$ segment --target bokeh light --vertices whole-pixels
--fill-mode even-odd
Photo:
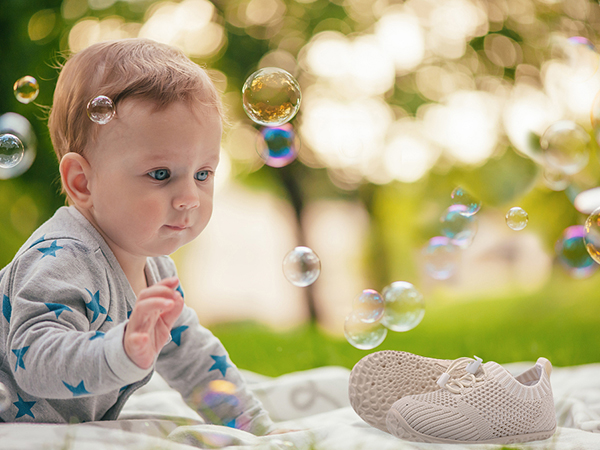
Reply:
[[[243,105],[245,111],[252,121],[260,125],[267,126],[280,126],[291,120],[299,110],[302,97],[299,84],[292,75],[282,69],[270,67],[258,70],[248,77],[242,89]]]
[[[582,170],[588,162],[590,150],[589,147],[590,138],[586,131],[579,125],[572,121],[562,120],[553,124],[545,131],[540,140],[540,145],[542,149],[545,162],[552,168],[563,172],[569,175],[575,174]]]
[[[562,235],[555,245],[555,249],[558,260],[565,270],[574,278],[584,278],[588,277],[596,271],[598,266],[591,257],[586,247],[586,243],[584,239],[586,235],[586,231],[585,226],[575,225],[569,227],[564,230]]]
[[[358,319],[366,323],[373,323],[378,321],[383,317],[384,311],[384,300],[380,293],[372,289],[365,289],[353,300],[353,312]]]
[[[108,97],[103,95],[99,95],[90,100],[87,105],[87,114],[91,121],[100,125],[104,125],[111,121],[115,114],[115,107],[113,101]]]
[[[505,217],[507,226],[511,229],[517,231],[524,229],[527,225],[529,219],[526,211],[520,207],[511,207]]]
[[[39,85],[37,81],[34,77],[30,76],[25,76],[16,81],[13,87],[15,98],[20,102],[26,104],[30,103],[36,99],[39,93]]]
[[[425,303],[422,294],[410,283],[403,281],[396,281],[383,289],[382,293],[385,303],[385,311],[381,323],[390,330],[400,332],[409,331],[418,325],[421,321],[425,313]]]
[[[460,250],[447,236],[437,236],[430,239],[423,250],[424,264],[425,269],[428,275],[434,279],[439,280],[445,280],[451,277],[455,272],[457,267],[459,251]]]
[[[0,168],[7,169],[15,167],[22,161],[25,150],[24,145],[18,137],[10,133],[0,134]]]
[[[288,253],[283,260],[283,271],[286,278],[294,285],[300,287],[305,287],[315,282],[320,275],[321,267],[321,261],[313,250],[304,246],[298,246]]]
[[[354,311],[346,317],[344,325],[344,334],[348,342],[353,346],[362,350],[370,350],[380,345],[387,335],[388,329],[379,322],[372,322],[368,323],[361,320]]]
[[[278,168],[283,167],[294,161],[297,157],[300,144],[299,139],[293,127],[289,123],[278,127],[264,127],[260,130],[260,134],[257,143],[257,151],[267,166]]]

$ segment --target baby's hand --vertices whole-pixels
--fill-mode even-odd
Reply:
[[[179,283],[178,277],[171,277],[163,280],[141,291],[138,297],[125,330],[123,343],[126,354],[136,365],[143,369],[148,369],[153,363],[157,355],[169,339],[171,329],[183,309],[184,302],[180,293],[175,290]]]

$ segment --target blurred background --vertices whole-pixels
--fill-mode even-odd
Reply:
[[[270,375],[331,364],[349,367],[370,351],[395,348],[444,359],[475,355],[502,363],[548,357],[556,366],[600,362],[600,282],[597,266],[585,249],[581,232],[588,216],[600,203],[592,188],[600,185],[595,98],[600,88],[599,58],[595,46],[600,28],[600,6],[588,0],[198,0],[167,1],[125,0],[2,0],[0,18],[0,131],[16,127],[27,131],[25,158],[18,171],[0,170],[0,266],[6,265],[33,231],[63,205],[57,163],[50,141],[46,121],[60,65],[66,56],[99,41],[141,36],[176,46],[208,71],[223,96],[228,118],[217,177],[214,214],[204,234],[174,254],[189,305],[197,310],[201,322],[221,338],[237,366]],[[242,86],[250,74],[263,67],[282,67],[298,80],[302,93],[301,109],[291,123],[297,135],[298,158],[284,168],[269,167],[257,151],[261,128],[250,120],[242,108]],[[398,280],[411,282],[423,295],[426,313],[418,326],[407,332],[389,332],[382,344],[371,350],[358,350],[344,339],[344,323],[362,289],[381,289]],[[430,239],[442,234],[441,218],[453,202],[452,193],[459,185],[477,200],[482,208],[469,221],[468,240],[431,256]],[[283,276],[282,258],[298,244],[312,248],[321,260],[321,276],[309,287],[295,287]],[[39,96],[29,105],[16,101],[12,85],[27,74],[39,82]],[[505,215],[511,207],[520,207],[528,214],[527,226],[519,231],[507,226]],[[547,164],[553,141],[556,145],[559,163]]]

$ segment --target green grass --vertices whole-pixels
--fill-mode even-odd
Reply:
[[[276,332],[262,325],[248,322],[220,324],[210,327],[214,334],[220,338],[238,367],[271,376],[328,365],[338,365],[350,368],[360,359],[369,353],[386,349],[401,350],[430,357],[451,359],[474,355],[501,363],[520,361],[534,361],[540,356],[545,356],[556,366],[564,366],[600,362],[600,278],[599,274],[587,280],[571,280],[556,272],[554,278],[543,290],[532,295],[464,302],[458,302],[438,297],[428,305],[424,319],[418,327],[406,333],[389,332],[384,342],[378,348],[368,351],[358,350],[346,342],[343,337],[332,336],[314,325],[309,324],[284,332]]]

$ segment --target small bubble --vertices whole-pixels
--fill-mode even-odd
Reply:
[[[506,220],[507,226],[513,230],[518,231],[523,229],[527,226],[528,220],[528,215],[526,211],[519,207],[513,207],[507,212],[506,216]]]
[[[383,289],[382,293],[385,303],[385,310],[382,322],[385,326],[393,331],[401,332],[410,330],[417,326],[421,321],[425,312],[425,305],[422,294],[410,283],[403,281],[396,281]]]
[[[374,322],[368,323],[361,320],[354,311],[346,317],[344,328],[344,335],[349,343],[356,348],[363,350],[370,350],[380,345],[386,337],[388,329],[378,322]]]
[[[298,246],[288,253],[283,260],[283,271],[286,278],[294,285],[300,287],[305,287],[315,282],[320,275],[321,265],[319,258],[314,251],[307,247],[302,246]]]
[[[298,83],[293,76],[283,69],[270,67],[258,70],[248,77],[242,89],[243,99],[243,108],[252,121],[260,125],[267,126],[279,126],[285,124],[293,118],[299,109],[301,101],[301,92]]]
[[[459,205],[463,205],[467,208],[459,213],[468,217],[474,215],[480,210],[481,206],[481,202],[473,196],[467,192],[464,188],[460,187],[456,187],[453,191],[451,195],[454,204]]]
[[[18,101],[24,104],[28,104],[36,99],[39,93],[39,85],[37,81],[34,77],[30,76],[24,76],[15,82],[13,87],[15,96]]]
[[[17,166],[23,158],[25,150],[24,145],[18,137],[10,133],[0,134],[0,168],[7,169]]]
[[[89,118],[95,123],[102,125],[106,124],[111,121],[115,114],[115,109],[113,101],[109,97],[101,95],[90,100],[87,106],[87,113]]]
[[[376,291],[372,289],[364,289],[361,294],[354,299],[353,304],[353,311],[360,320],[366,323],[371,323],[379,321],[382,317],[384,312],[384,301],[382,296]]]
[[[298,153],[299,141],[298,137],[293,128],[290,124],[285,124],[279,127],[266,127],[262,128],[258,139],[257,146],[258,153],[264,161],[267,166],[278,168],[283,167],[289,164],[295,160]]]

